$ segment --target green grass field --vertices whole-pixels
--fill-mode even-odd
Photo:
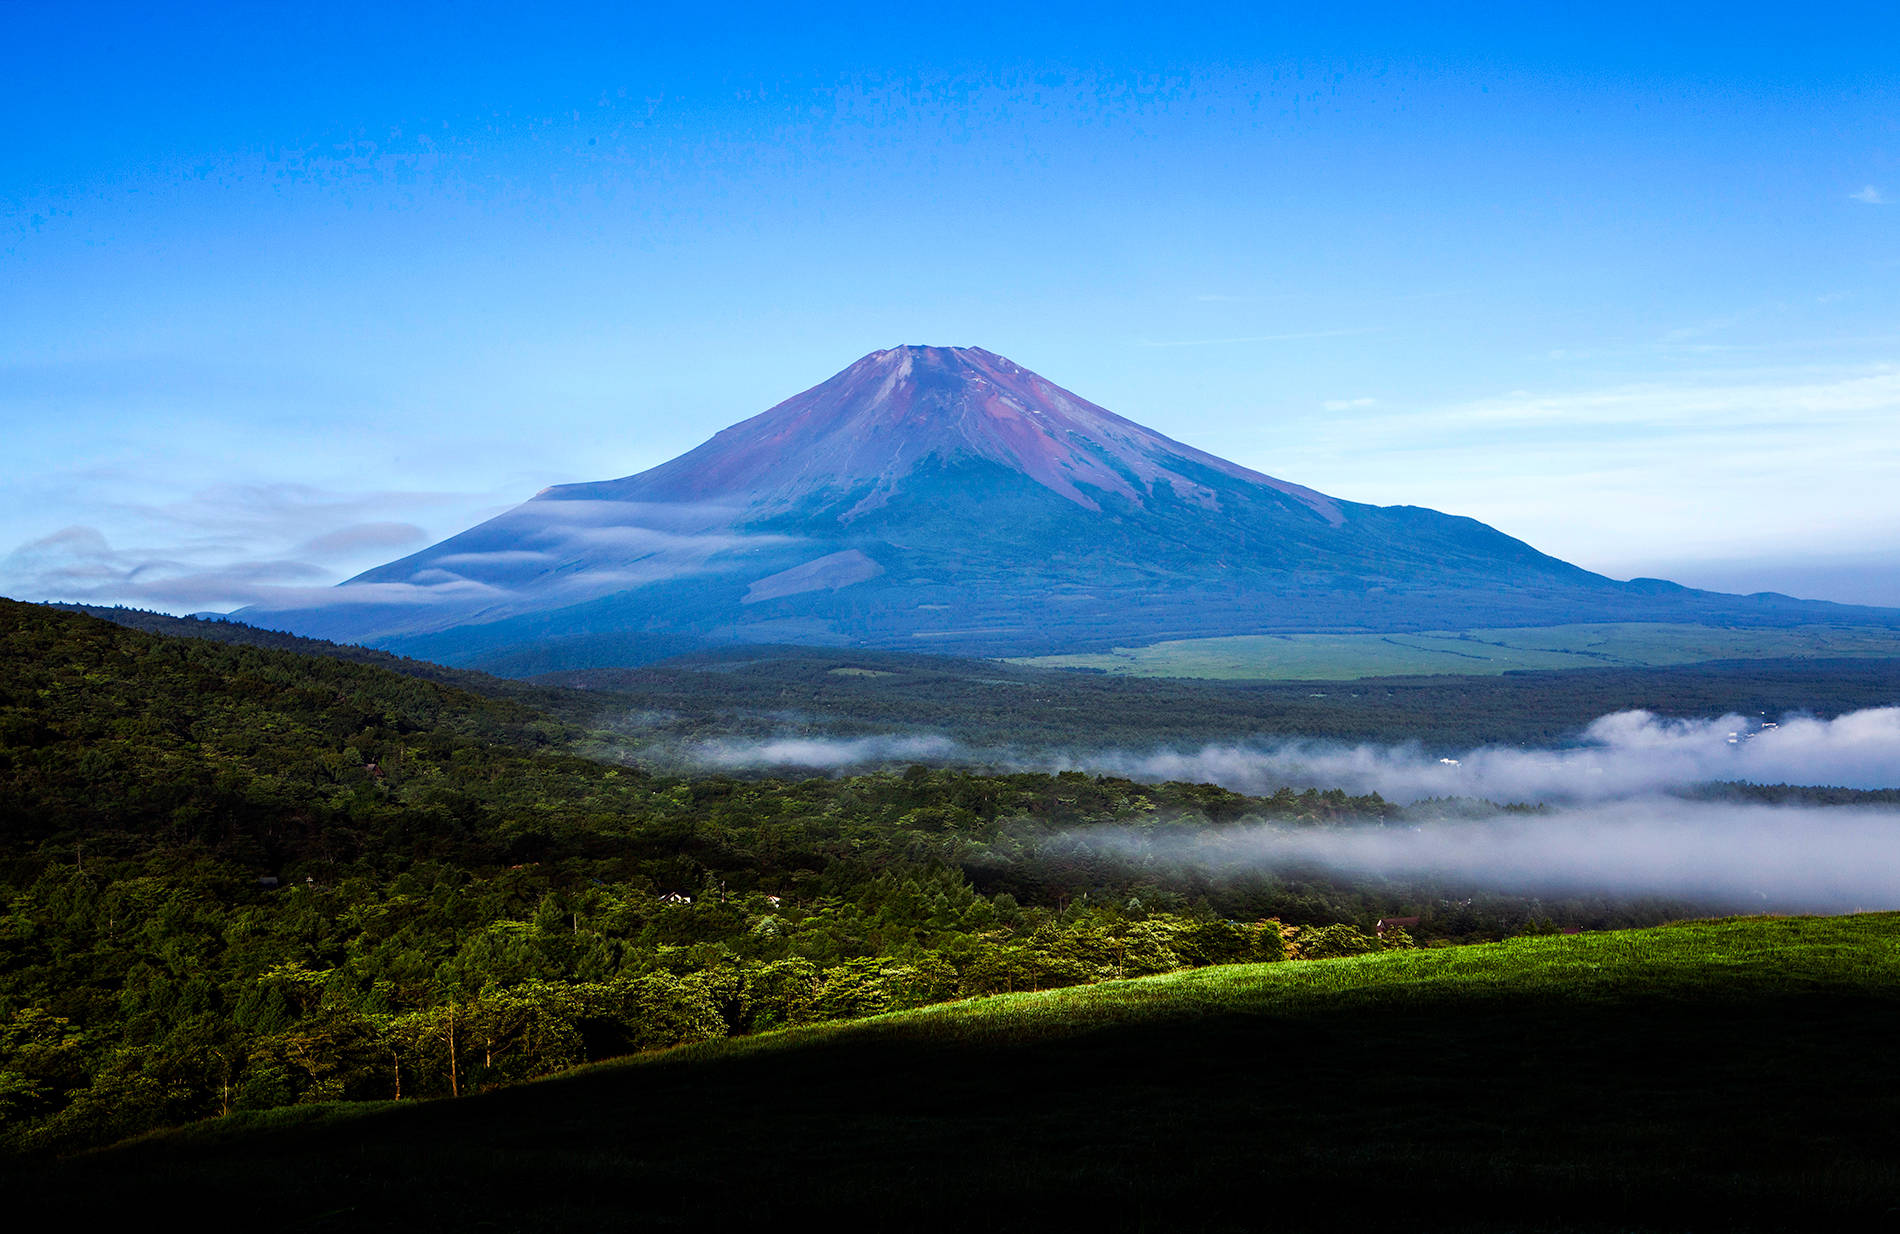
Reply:
[[[1399,675],[1496,675],[1515,670],[1666,666],[1714,661],[1800,657],[1900,658],[1900,633],[1876,628],[1807,626],[1787,629],[1741,629],[1650,623],[1623,623],[1393,634],[1309,634],[1255,635],[1170,641],[1102,653],[1044,656],[1011,661],[1040,667],[1097,669],[1117,675],[1238,680],[1340,680]]]
[[[985,1000],[673,1050],[464,1100],[377,1106],[318,1106],[220,1120],[56,1164],[7,1181],[11,1210],[71,1222],[164,1209],[250,1215],[288,1229],[681,1229],[768,1223],[786,1228],[1174,1229],[1759,1230],[1850,1228],[1893,1220],[1900,1197],[1900,913],[1837,918],[1743,919],[1326,961],[1234,967]]]

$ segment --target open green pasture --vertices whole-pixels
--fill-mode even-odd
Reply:
[[[1900,1052],[1891,1047],[1900,1006],[1900,913],[1839,918],[1741,919],[1330,960],[1240,966],[982,1000],[666,1051],[462,1100],[300,1108],[229,1117],[36,1169],[7,1189],[32,1214],[82,1224],[95,1215],[215,1207],[298,1229],[920,1228],[1047,1229],[1765,1230],[1858,1228],[1891,1219],[1900,1200]]]
[[[1168,641],[1099,653],[1040,656],[1011,661],[1039,667],[1095,669],[1118,675],[1243,680],[1340,680],[1399,675],[1497,675],[1516,670],[1657,667],[1713,661],[1799,657],[1900,657],[1900,632],[1868,627],[1729,628],[1655,623],[1606,623],[1540,627],[1386,634],[1267,634]]]

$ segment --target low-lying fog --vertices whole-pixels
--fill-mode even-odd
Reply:
[[[1061,842],[1137,862],[1224,876],[1316,867],[1342,876],[1551,896],[1596,895],[1684,900],[1736,910],[1846,912],[1900,907],[1900,811],[1847,808],[1733,805],[1675,800],[1643,800],[1596,804],[1548,814],[1509,814],[1408,826],[1173,825],[1142,830],[1102,827],[1068,833]]]
[[[1412,746],[1351,745],[1320,741],[1213,743],[1194,750],[1109,751],[1077,756],[974,749],[932,734],[848,738],[802,737],[762,740],[724,739],[698,744],[688,753],[701,766],[725,769],[779,768],[832,771],[896,761],[955,761],[1022,770],[1078,769],[1148,781],[1210,782],[1248,794],[1270,793],[1283,786],[1341,788],[1356,794],[1375,792],[1400,803],[1448,795],[1500,802],[1597,802],[1648,796],[1715,781],[1834,786],[1865,789],[1900,788],[1900,706],[1857,711],[1829,720],[1787,716],[1769,726],[1734,715],[1715,720],[1665,720],[1643,710],[1608,714],[1590,724],[1575,745],[1551,748],[1483,747],[1441,759]]]
[[[1212,874],[1264,873],[1280,867],[1321,867],[1345,874],[1523,892],[1655,896],[1781,911],[1844,911],[1900,908],[1900,809],[1735,804],[1687,800],[1669,794],[1717,781],[1872,789],[1900,788],[1900,707],[1884,707],[1822,720],[1791,716],[1769,724],[1732,715],[1718,720],[1665,720],[1643,710],[1611,714],[1592,722],[1574,745],[1549,748],[1484,747],[1441,758],[1419,748],[1315,741],[1227,742],[1191,750],[1109,751],[1083,756],[970,749],[942,736],[912,735],[846,739],[719,740],[694,747],[690,756],[702,766],[836,771],[897,761],[962,762],[1015,770],[1081,770],[1142,780],[1211,782],[1248,794],[1269,794],[1284,786],[1375,792],[1400,804],[1447,796],[1557,807],[1539,814],[1505,813],[1404,826],[1171,825],[1141,830],[1092,828],[1064,839],[1136,861],[1197,866]]]

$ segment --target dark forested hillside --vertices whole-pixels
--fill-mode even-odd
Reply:
[[[1063,838],[1088,825],[1275,818],[1312,825],[1378,825],[1393,813],[1382,800],[1312,792],[1249,800],[1205,785],[1146,786],[1074,775],[982,776],[927,768],[840,780],[665,779],[563,752],[577,732],[522,706],[366,665],[212,641],[158,637],[77,614],[0,603],[0,1134],[13,1149],[59,1151],[210,1113],[323,1099],[464,1093],[628,1050],[997,991],[1066,985],[1203,964],[1376,949],[1364,928],[1399,900],[1315,877],[1226,886],[1117,864]],[[1483,900],[1422,916],[1425,937],[1497,936],[1530,923],[1527,904]],[[1645,919],[1655,908],[1579,907],[1603,921]]]
[[[61,604],[47,607],[91,616],[147,633],[325,657],[375,667],[489,696],[524,700],[540,706],[558,705],[560,692],[477,671],[450,667],[353,644],[337,643],[215,617],[179,617],[138,608]]]
[[[172,843],[265,844],[260,857],[275,856],[267,840],[282,833],[286,817],[320,828],[320,819],[375,813],[395,787],[413,786],[412,797],[425,798],[460,754],[456,780],[476,763],[469,751],[545,749],[573,736],[563,726],[523,706],[347,661],[195,640],[154,637],[83,616],[0,600],[0,824],[11,841],[61,836],[106,843],[124,831],[146,836],[161,819]]]

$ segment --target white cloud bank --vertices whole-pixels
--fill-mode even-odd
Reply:
[[[1900,908],[1900,811],[1717,804],[1650,800],[1599,804],[1545,815],[1511,815],[1414,827],[1254,825],[1158,828],[1148,832],[1108,827],[1070,833],[1063,840],[1139,863],[1196,868],[1213,877],[1315,867],[1341,875],[1433,883],[1455,890],[1490,890],[1538,895],[1581,894],[1664,897],[1735,909],[1838,912]]]
[[[1539,749],[1485,747],[1446,761],[1411,747],[1294,742],[1208,746],[1194,751],[1114,752],[1071,760],[981,752],[935,735],[718,741],[695,746],[691,755],[704,766],[837,771],[902,761],[964,761],[1022,769],[1077,769],[1141,779],[1213,782],[1246,793],[1267,794],[1282,786],[1340,787],[1406,802],[1445,795],[1555,804],[1548,813],[1503,813],[1409,826],[1166,823],[1144,828],[1097,827],[1066,833],[1051,844],[1092,848],[1138,864],[1196,868],[1213,879],[1315,867],[1337,874],[1515,894],[1653,896],[1730,910],[1838,912],[1900,908],[1900,810],[1714,803],[1667,796],[1669,791],[1718,780],[1873,788],[1900,787],[1900,706],[1859,711],[1830,720],[1789,717],[1766,729],[1733,716],[1717,720],[1669,721],[1639,710],[1603,716],[1572,747]]]
[[[1211,782],[1248,793],[1270,792],[1283,785],[1343,788],[1356,793],[1375,792],[1400,802],[1447,796],[1477,797],[1502,802],[1571,802],[1625,799],[1723,780],[1869,788],[1900,787],[1900,707],[1863,710],[1826,721],[1793,716],[1761,731],[1738,715],[1712,720],[1663,720],[1646,711],[1620,712],[1593,721],[1575,747],[1538,749],[1491,746],[1468,751],[1448,760],[1425,754],[1416,748],[1310,742],[1208,746],[1189,752],[1114,753],[1086,760],[1087,767],[1146,780],[1171,779]]]
[[[970,749],[936,734],[849,738],[800,737],[763,741],[728,739],[695,746],[688,754],[700,764],[727,770],[783,767],[830,771],[903,760],[958,761],[1040,770],[1075,769],[1148,781],[1177,780],[1214,783],[1249,794],[1268,794],[1283,786],[1341,788],[1406,803],[1435,797],[1475,797],[1501,802],[1585,803],[1635,799],[1715,781],[1900,789],[1900,706],[1857,711],[1829,720],[1790,716],[1765,729],[1734,714],[1715,720],[1665,720],[1643,710],[1609,714],[1591,723],[1575,746],[1531,749],[1490,745],[1444,759],[1412,747],[1310,741],[1212,744],[1191,750],[1113,751],[1069,757]]]

